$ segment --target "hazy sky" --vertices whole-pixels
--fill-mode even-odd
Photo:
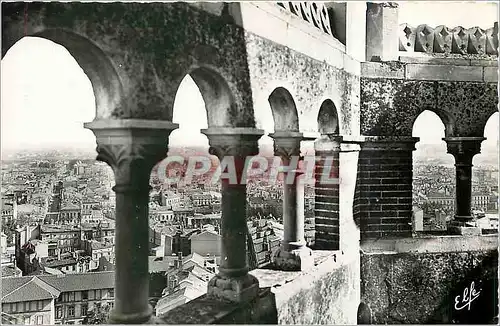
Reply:
[[[59,145],[95,148],[95,139],[92,132],[83,128],[83,122],[92,121],[95,115],[95,106],[92,88],[89,80],[81,69],[65,48],[47,40],[36,38],[24,38],[11,48],[1,63],[1,143],[3,149],[16,148],[49,147]],[[450,27],[461,25],[465,27],[478,26],[488,29],[497,19],[497,10],[496,3],[460,3],[460,7],[451,2],[430,4],[421,1],[400,3],[400,23],[407,22],[415,26],[421,23],[426,23],[432,26],[444,24]],[[201,95],[192,79],[188,75],[183,81],[178,91],[174,107],[174,122],[180,123],[180,129],[173,132],[169,142],[173,145],[208,144],[206,137],[199,133],[199,129],[207,127],[206,115]],[[418,123],[414,132],[421,137],[423,142],[436,142],[444,136],[443,126],[436,115],[425,113],[418,120],[425,132],[419,132]],[[490,120],[487,130],[487,137],[496,142],[498,138],[498,117]]]
[[[461,26],[465,28],[473,27],[477,26],[481,28],[486,29],[493,27],[493,23],[498,21],[498,3],[491,1],[465,1],[461,2],[455,1],[407,1],[403,2],[399,2],[399,24],[406,23],[414,27],[423,24],[427,24],[432,27],[436,27],[440,25],[444,25],[450,28]]]

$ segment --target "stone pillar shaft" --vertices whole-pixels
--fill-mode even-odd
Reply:
[[[304,234],[305,234],[304,227],[305,222],[304,205],[304,184],[300,182],[299,177],[302,173],[302,171],[293,169],[284,173],[283,196],[283,217],[284,233],[283,248],[285,251],[289,251],[303,247],[306,245]],[[292,178],[293,182],[286,182],[291,180]]]
[[[248,273],[246,249],[246,185],[242,184],[231,184],[228,179],[221,179],[221,186],[222,195],[221,202],[222,215],[221,220],[221,234],[222,238],[221,257],[225,257],[221,261],[219,270],[222,275],[229,277],[236,277],[244,275]],[[238,170],[236,174],[241,175],[242,170],[240,162],[235,162]]]
[[[275,155],[280,156],[282,160],[284,176],[283,189],[283,215],[284,237],[280,250],[275,255],[275,263],[278,268],[285,270],[304,270],[313,266],[314,262],[311,249],[307,248],[304,236],[305,232],[304,195],[304,185],[299,178],[303,172],[298,169],[300,154],[300,144],[303,137],[302,133],[296,132],[278,131],[270,135],[274,140]]]
[[[218,274],[208,283],[208,296],[218,299],[236,302],[244,302],[252,300],[257,297],[259,287],[257,279],[248,273],[247,253],[246,242],[247,236],[246,207],[247,203],[246,192],[246,184],[240,181],[246,167],[246,157],[258,154],[258,140],[263,134],[262,130],[250,128],[225,128],[221,127],[201,130],[208,137],[210,145],[210,154],[217,156],[220,161],[220,168],[223,173],[234,168],[237,178],[237,183],[232,182],[229,178],[221,177],[222,197],[221,202],[222,206],[221,229],[222,240],[221,257],[221,263]]]
[[[168,135],[178,126],[170,122],[135,120],[96,120],[84,126],[93,131],[97,140],[97,160],[107,163],[113,170],[116,184],[113,188],[116,194],[115,255],[115,304],[109,319],[109,323],[136,324],[148,322],[152,315],[152,310],[149,304],[149,281],[148,258],[149,254],[148,231],[148,210],[150,186],[149,185],[150,173],[154,165],[167,156]]]
[[[115,290],[116,299],[114,314],[122,315],[130,312],[139,314],[146,312],[149,314],[150,307],[148,302],[149,290],[149,282],[148,259],[149,254],[148,231],[148,217],[149,187],[142,187],[130,184],[112,187],[116,194],[115,255]]]
[[[471,204],[472,198],[471,194],[472,182],[472,161],[470,164],[464,163],[455,163],[456,171],[456,219],[463,219],[463,217],[471,217]]]
[[[448,137],[442,139],[447,142],[448,153],[452,154],[455,158],[456,176],[456,191],[455,220],[462,222],[472,220],[471,203],[472,205],[472,161],[474,156],[480,152],[481,144],[485,137]]]

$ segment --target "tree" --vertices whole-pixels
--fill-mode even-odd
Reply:
[[[82,324],[107,324],[111,306],[107,304],[96,303],[93,308],[93,309],[88,311],[87,316],[83,319]]]

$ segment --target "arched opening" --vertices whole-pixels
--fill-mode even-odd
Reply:
[[[63,236],[74,235],[64,248],[49,246],[48,250],[39,254],[36,259],[24,264],[21,259],[17,261],[24,275],[36,274],[42,269],[61,272],[89,272],[103,267],[103,261],[81,248],[97,241],[107,249],[107,263],[114,264],[114,194],[111,188],[114,178],[111,168],[101,162],[97,162],[95,149],[96,141],[93,133],[83,127],[83,123],[94,119],[96,112],[96,103],[109,103],[106,89],[100,89],[100,95],[95,95],[97,82],[93,80],[100,72],[88,73],[83,64],[66,48],[46,39],[26,36],[13,45],[5,54],[2,60],[2,119],[2,199],[8,198],[16,208],[13,212],[14,223],[2,223],[2,231],[9,234],[14,226],[29,228],[40,225],[40,234],[35,239],[44,240],[52,226],[66,231],[84,226],[87,231],[82,238],[72,233],[59,233]],[[63,267],[59,264],[59,260],[72,255],[79,252],[79,259]],[[86,237],[96,229],[99,223],[104,230],[97,238]],[[8,246],[12,245],[12,237],[8,234]],[[100,58],[94,56],[93,61],[98,62]],[[25,257],[20,251],[17,258]],[[33,242],[37,247],[42,242]],[[106,101],[100,102],[97,96]]]
[[[299,131],[299,126],[297,109],[293,98],[289,91],[282,87],[276,87],[270,95],[268,99],[272,112],[274,123],[274,131]]]
[[[413,225],[414,231],[442,231],[446,230],[446,221],[453,218],[455,207],[455,170],[454,165],[455,161],[452,155],[447,153],[447,143],[441,139],[452,132],[451,124],[446,125],[436,113],[426,110],[421,113],[414,122],[412,136],[421,138],[416,145],[416,149],[413,153]]]
[[[95,100],[96,118],[109,118],[114,110],[118,107],[126,111],[126,102],[122,103],[123,95],[123,88],[119,77],[116,70],[108,56],[95,44],[91,41],[84,37],[72,32],[59,29],[46,29],[30,37],[25,37],[20,40],[27,39],[41,38],[62,45],[71,55],[88,77],[91,83]],[[12,43],[2,44],[2,53],[9,53]],[[12,40],[7,37],[8,42]]]
[[[220,182],[212,178],[219,163],[218,158],[209,154],[209,139],[200,131],[211,126],[221,126],[231,105],[234,101],[223,79],[208,69],[198,68],[183,77],[180,83],[175,96],[172,121],[180,126],[169,135],[167,157],[152,170],[152,188],[149,206],[150,255],[157,261],[173,260],[181,273],[186,273],[185,266],[187,256],[197,254],[203,257],[205,265],[209,264],[214,268],[207,272],[206,289],[209,280],[217,274],[220,260],[221,208]],[[176,280],[181,274],[172,273],[168,280],[159,278],[157,283],[150,282],[150,296],[158,309],[165,313],[169,310],[165,308],[166,298],[181,290]],[[206,238],[198,236],[206,231]]]
[[[472,201],[471,205],[473,213],[478,218],[477,223],[484,229],[498,229],[498,185],[499,177],[498,173],[499,155],[499,138],[498,134],[499,128],[499,120],[500,114],[496,111],[488,120],[484,129],[484,137],[486,138],[481,145],[481,153],[474,156],[473,160],[472,177]]]
[[[317,120],[318,124],[318,129],[321,134],[339,134],[339,122],[337,110],[335,105],[330,99],[326,99],[322,104],[319,111]]]
[[[336,217],[340,216],[340,205],[337,193],[338,194],[340,185],[338,184],[326,190],[322,188],[321,181],[326,174],[340,176],[340,157],[339,150],[323,152],[323,151],[314,151],[315,161],[315,171],[325,175],[320,176],[316,175],[315,185],[310,187],[310,197],[309,204],[306,211],[306,224],[311,229],[309,232],[314,238],[316,247],[326,246],[330,249],[339,249],[340,235],[335,234],[335,241],[331,241],[322,239],[324,233],[328,234],[331,224],[326,227],[322,224],[326,224],[323,216],[327,215],[329,216],[333,215]],[[321,135],[319,141],[332,141],[329,136],[340,134],[337,108],[331,99],[326,99],[321,104],[317,118],[317,129]],[[340,225],[339,218],[333,220],[333,224],[340,230]],[[327,212],[322,211],[324,207],[334,207]],[[323,196],[320,194],[325,194],[325,191],[333,196]],[[318,231],[318,237],[315,236]],[[330,168],[324,169],[325,166]]]
[[[298,115],[296,105],[293,97],[287,89],[281,86],[274,89],[268,97],[269,111],[269,118],[263,123],[264,135],[259,141],[259,155],[267,160],[269,167],[265,176],[269,176],[273,172],[271,167],[279,164],[280,158],[275,156],[274,139],[268,135],[277,132],[299,132]],[[274,179],[267,179],[252,181],[252,187],[264,188],[258,196],[249,196],[250,209],[248,213],[249,219],[255,220],[264,218],[274,220],[282,226],[283,221],[282,176],[281,174],[276,178],[277,184],[274,184]]]

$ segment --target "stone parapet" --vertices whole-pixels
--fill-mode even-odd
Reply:
[[[498,246],[499,238],[495,235],[485,235],[466,237],[455,235],[449,235],[447,236],[418,236],[409,238],[387,239],[366,239],[361,242],[361,247],[362,253],[366,255],[375,254],[415,253],[429,253],[452,252],[491,250],[495,250]]]
[[[441,25],[434,28],[428,25],[424,24],[414,27],[407,24],[401,24],[399,27],[399,50],[409,52],[439,53],[467,55],[467,54],[476,55],[498,55],[498,22],[495,22],[494,26],[485,30],[478,27],[464,28],[460,26],[451,28]]]

